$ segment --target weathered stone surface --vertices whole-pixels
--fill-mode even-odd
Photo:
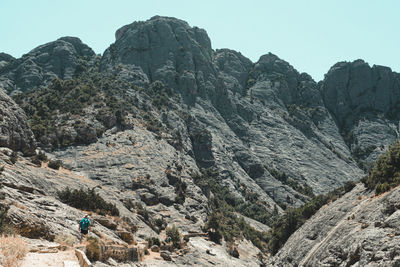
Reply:
[[[22,109],[8,96],[0,89],[0,146],[10,148],[16,151],[22,151],[24,154],[31,155],[34,153],[36,146],[36,142],[33,134],[28,124],[26,116]]]
[[[9,93],[31,90],[37,87],[45,86],[55,78],[68,79],[73,77],[76,71],[81,71],[95,55],[92,49],[82,42],[79,38],[73,37],[63,37],[55,41],[45,44],[38,47],[2,68],[0,68],[0,86]]]
[[[105,217],[105,216],[98,215],[96,216],[92,216],[91,220],[92,219],[95,224],[96,222],[110,229],[115,230],[117,227],[117,223],[116,223],[110,218]]]
[[[399,124],[400,80],[400,74],[391,71],[388,67],[374,65],[371,67],[362,60],[357,60],[353,62],[339,62],[332,67],[327,74],[322,84],[321,89],[326,107],[333,115],[347,143],[356,157],[368,166],[399,136]]]
[[[160,255],[164,260],[168,261],[172,261],[171,254],[169,251],[162,251],[161,250]]]
[[[151,248],[150,247],[151,251],[155,252],[159,252],[160,250],[159,246],[155,245],[154,244]]]
[[[400,213],[395,206],[400,200],[400,189],[397,188],[386,194],[376,197],[371,193],[366,191],[363,185],[359,184],[350,192],[343,197],[323,208],[318,212],[290,237],[285,245],[271,261],[270,264],[276,266],[288,265],[311,266],[323,266],[327,265],[346,266],[357,264],[357,266],[395,266],[397,261],[396,255],[400,248],[398,234]]]

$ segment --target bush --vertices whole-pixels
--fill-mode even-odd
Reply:
[[[61,160],[50,160],[48,164],[48,167],[53,169],[58,170],[63,165]]]
[[[171,240],[175,248],[180,248],[181,236],[178,228],[174,225],[170,227],[167,227],[166,230],[166,234]]]
[[[383,193],[400,184],[400,143],[397,139],[394,144],[390,147],[386,153],[380,156],[378,160],[376,161],[368,178],[362,180],[368,189],[375,190],[376,195]]]
[[[101,259],[101,249],[98,238],[92,237],[88,237],[87,240],[89,244],[86,247],[86,254],[89,260],[95,262],[93,261],[97,261]]]
[[[155,237],[149,237],[145,239],[148,243],[148,247],[150,248],[154,245],[160,246],[160,242],[159,238]]]
[[[119,216],[119,211],[115,205],[105,201],[99,194],[94,191],[94,188],[85,190],[81,188],[80,190],[75,189],[71,191],[69,187],[68,187],[62,191],[57,192],[58,196],[62,202],[79,209],[87,210],[96,212],[103,215],[106,214],[114,216]]]
[[[378,195],[379,195],[390,190],[391,186],[390,188],[390,185],[386,182],[382,184],[380,183],[378,183],[375,187],[375,194]]]

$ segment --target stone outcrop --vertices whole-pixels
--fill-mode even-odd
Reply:
[[[33,134],[28,124],[26,115],[20,107],[7,95],[0,89],[0,147],[7,147],[15,151],[21,151],[27,155],[31,155],[34,153],[36,146],[36,142]]]
[[[34,49],[20,58],[12,61],[0,69],[0,86],[9,93],[14,93],[20,91],[24,92],[36,88],[47,85],[55,78],[68,79],[72,78],[76,73],[81,71],[88,65],[90,60],[94,58],[95,54],[92,49],[82,42],[79,38],[73,37],[63,37],[55,41],[40,46]]]
[[[326,107],[333,115],[344,138],[354,155],[368,166],[391,144],[399,137],[399,127],[400,79],[400,75],[387,67],[374,65],[372,68],[362,60],[357,60],[353,62],[341,62],[334,65],[327,74],[322,84],[321,89]]]

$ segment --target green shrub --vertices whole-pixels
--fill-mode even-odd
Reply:
[[[85,253],[89,260],[93,262],[96,261],[101,260],[101,249],[98,238],[92,237],[88,237],[87,240],[89,244],[86,247],[86,253]]]
[[[160,242],[159,238],[155,237],[149,237],[145,239],[148,243],[148,247],[150,248],[154,245],[160,246]]]
[[[167,227],[166,230],[166,234],[171,240],[175,248],[180,248],[181,236],[178,228],[174,225],[170,227]]]
[[[62,202],[79,209],[92,211],[96,212],[100,214],[108,214],[114,216],[119,216],[119,211],[115,205],[107,202],[97,193],[94,190],[94,188],[85,190],[81,188],[80,190],[75,189],[71,191],[69,187],[68,187],[62,191],[57,192],[58,196]]]
[[[48,167],[53,169],[58,170],[61,166],[62,168],[62,161],[60,160],[50,160],[48,164]]]
[[[397,139],[394,144],[390,147],[386,153],[380,156],[378,160],[375,163],[369,176],[365,179],[362,180],[368,189],[374,190],[377,195],[387,191],[396,186],[400,184],[400,143]]]
[[[375,194],[378,195],[379,195],[390,190],[391,186],[390,188],[390,185],[386,182],[382,184],[380,183],[378,183],[375,187]]]

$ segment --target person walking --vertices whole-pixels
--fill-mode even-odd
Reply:
[[[87,235],[89,230],[89,226],[91,226],[91,222],[90,222],[88,214],[86,214],[79,223],[79,228],[81,235],[81,241],[83,237]]]

